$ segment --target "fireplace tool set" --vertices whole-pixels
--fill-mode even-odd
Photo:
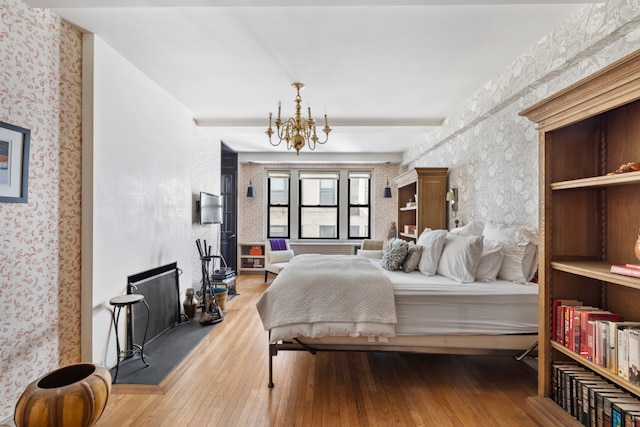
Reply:
[[[212,255],[212,247],[206,243],[205,239],[203,243],[197,238],[196,244],[200,257],[202,268],[202,289],[196,293],[199,299],[199,303],[198,307],[201,308],[200,323],[204,325],[218,323],[224,319],[222,310],[216,301],[215,294],[215,288],[211,279],[212,275],[210,267],[215,268],[215,259],[224,259],[219,255]]]

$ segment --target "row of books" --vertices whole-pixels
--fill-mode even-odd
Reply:
[[[553,339],[572,351],[579,354],[586,359],[603,367],[635,384],[640,384],[640,377],[637,370],[640,365],[640,322],[632,321],[622,321],[620,315],[595,307],[583,305],[581,301],[575,300],[554,300],[552,305],[553,309],[552,317]]]
[[[552,366],[552,399],[560,406],[583,425],[590,427],[640,427],[640,399],[623,390],[586,368],[574,362],[555,362]]]
[[[258,263],[244,263],[240,266],[243,268],[263,268],[263,265]]]

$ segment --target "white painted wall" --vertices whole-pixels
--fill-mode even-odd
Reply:
[[[109,366],[115,365],[115,343],[111,326],[110,298],[126,292],[127,276],[173,262],[183,269],[181,290],[191,284],[191,180],[192,144],[195,126],[190,112],[100,39],[92,35],[84,35],[84,112],[83,125],[85,129],[83,145],[83,203],[87,209],[83,209],[83,345],[83,359]]]

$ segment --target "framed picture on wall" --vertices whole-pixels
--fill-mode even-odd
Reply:
[[[26,203],[28,196],[28,170],[29,162],[30,130],[6,123],[0,121],[0,202]]]

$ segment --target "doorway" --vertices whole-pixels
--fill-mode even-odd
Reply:
[[[223,222],[220,229],[220,251],[227,265],[237,272],[237,246],[236,241],[237,237],[237,184],[238,156],[236,152],[223,143],[221,143],[221,194],[223,198]]]

